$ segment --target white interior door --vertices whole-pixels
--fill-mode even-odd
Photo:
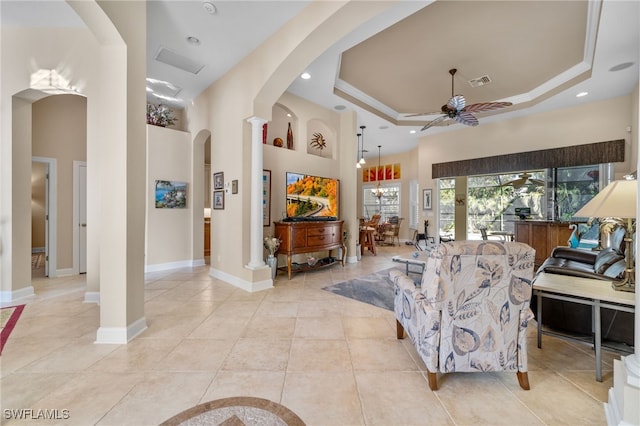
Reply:
[[[86,204],[86,193],[87,195],[86,186],[86,164],[84,164],[79,166],[78,173],[79,171],[79,202],[78,206],[79,210],[78,215],[79,220],[78,241],[78,253],[79,257],[78,261],[79,269],[79,273],[87,273],[87,248],[86,241],[87,237]]]

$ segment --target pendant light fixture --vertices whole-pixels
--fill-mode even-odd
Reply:
[[[357,159],[360,155],[360,141],[361,133],[357,133],[358,141],[357,155],[356,157]],[[356,164],[356,168],[361,168],[361,165],[359,161],[357,160]]]
[[[383,194],[382,195],[380,180],[380,155],[381,145],[378,145],[379,152],[378,159],[378,167],[376,172],[377,188],[375,194],[379,201],[380,200]]]
[[[359,162],[359,164],[365,164],[366,162],[363,155],[365,151],[364,146],[364,129],[367,127],[363,125],[361,126],[360,126],[362,138],[362,145],[361,154]]]

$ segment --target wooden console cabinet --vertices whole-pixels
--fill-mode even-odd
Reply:
[[[554,248],[558,246],[569,246],[568,241],[573,230],[569,228],[570,222],[536,221],[523,220],[514,222],[515,234],[515,241],[526,243],[535,249],[535,268],[537,269],[551,253]]]
[[[275,228],[275,236],[280,239],[281,243],[277,254],[287,256],[287,266],[288,278],[291,279],[292,272],[306,271],[336,264],[339,260],[344,265],[346,250],[342,240],[344,221],[305,221],[301,222],[274,222]],[[311,266],[307,264],[297,264],[295,270],[292,266],[292,256],[298,254],[310,253],[329,250],[329,259],[320,259],[316,265]],[[342,254],[341,259],[335,259],[331,257],[331,251],[338,248],[342,248]]]

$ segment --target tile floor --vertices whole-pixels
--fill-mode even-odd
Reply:
[[[281,272],[273,289],[251,294],[208,276],[208,266],[148,274],[145,287],[145,314],[149,329],[127,345],[94,344],[99,318],[99,307],[83,303],[84,276],[53,279],[34,278],[35,295],[26,307],[1,356],[1,386],[2,424],[30,424],[6,419],[5,410],[27,408],[68,410],[70,418],[57,423],[68,425],[155,425],[194,405],[219,398],[249,396],[265,398],[285,405],[310,425],[445,425],[606,424],[603,406],[612,383],[612,362],[619,355],[604,352],[603,383],[596,382],[594,355],[589,346],[545,336],[542,350],[535,346],[535,323],[530,324],[529,359],[531,391],[521,390],[513,373],[462,373],[440,376],[441,389],[433,393],[428,387],[424,367],[408,339],[399,342],[395,337],[395,320],[391,312],[326,292],[322,287],[393,266],[392,255],[412,252],[412,247],[380,247],[377,256],[366,253],[360,262],[297,275],[289,281]],[[48,424],[40,419],[32,424]]]

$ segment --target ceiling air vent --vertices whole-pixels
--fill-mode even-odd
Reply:
[[[484,76],[470,80],[467,82],[469,83],[471,87],[479,87],[491,83],[491,79],[488,75],[484,75]]]
[[[155,55],[154,59],[158,61],[172,66],[191,73],[196,75],[204,66],[204,64],[197,62],[164,47],[161,47]]]

